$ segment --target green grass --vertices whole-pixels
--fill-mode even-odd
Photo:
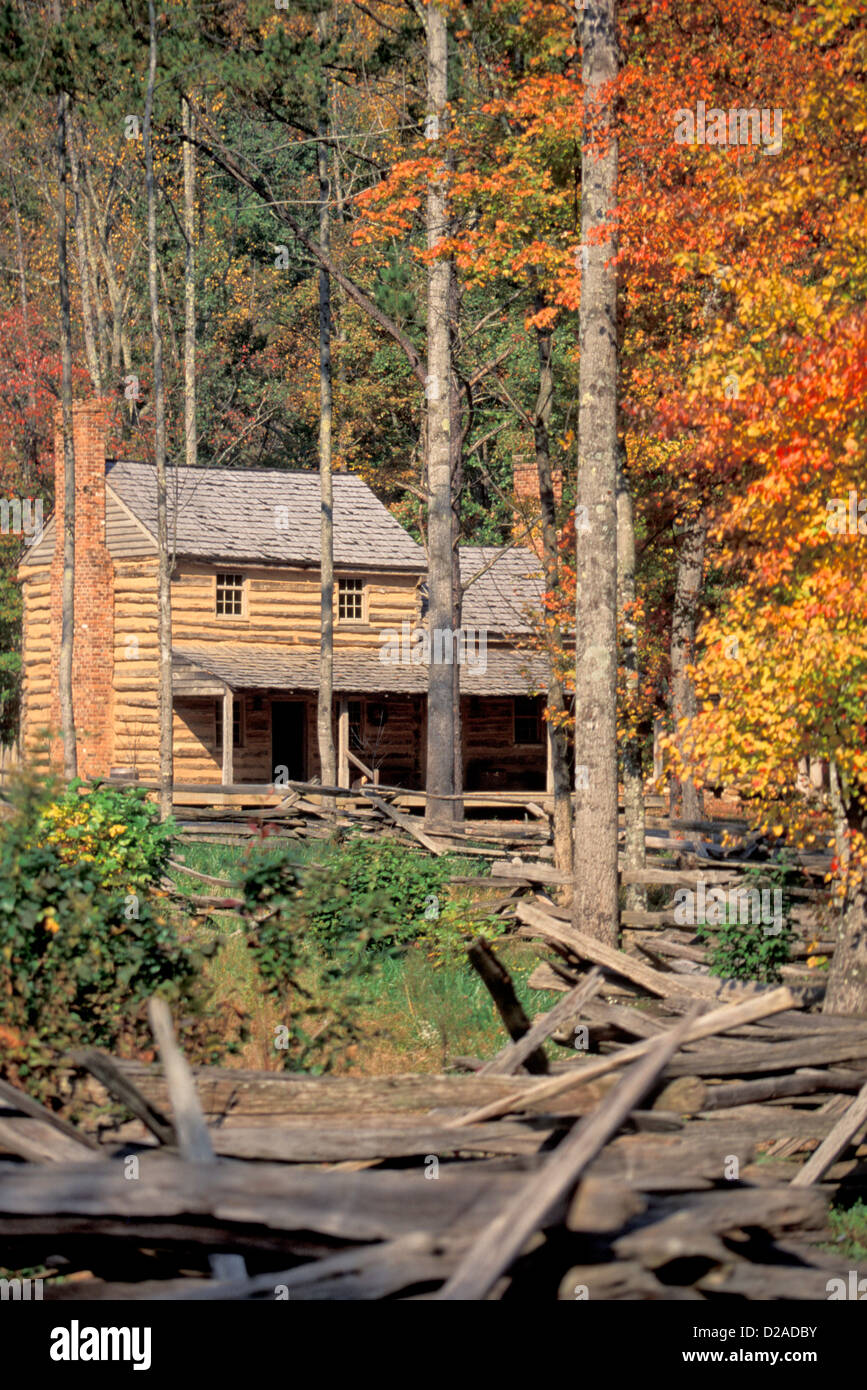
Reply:
[[[372,1065],[391,1056],[396,1063],[403,1056],[414,1069],[441,1069],[456,1055],[487,1059],[508,1042],[508,1035],[480,978],[466,960],[450,958],[437,965],[423,949],[414,945],[397,959],[386,960],[370,987],[370,1003],[364,1014],[371,1032],[369,1059]],[[551,993],[528,988],[527,979],[541,958],[537,947],[506,942],[498,951],[511,974],[519,997],[529,1018],[548,1009],[555,998]],[[359,1052],[359,1066],[364,1069],[364,1048]],[[551,1044],[551,1051],[564,1053]]]
[[[846,1209],[834,1207],[829,1214],[829,1223],[834,1234],[834,1241],[823,1247],[828,1251],[856,1262],[867,1262],[867,1204],[859,1198],[852,1206]]]
[[[407,1070],[440,1070],[455,1056],[489,1057],[509,1040],[486,989],[462,953],[452,917],[443,951],[437,951],[435,926],[427,942],[411,946],[396,958],[387,957],[365,987],[359,1018],[361,1039],[337,1065],[355,1071],[379,1073]],[[226,911],[196,922],[191,930],[204,940],[221,939],[220,949],[206,967],[215,1003],[235,1019],[243,1019],[251,1038],[240,1056],[241,1064],[260,1068],[273,1066],[273,1010],[264,996],[237,914]],[[544,952],[532,944],[505,941],[497,947],[515,982],[516,990],[530,1018],[550,1007],[556,996],[529,988],[526,981]],[[190,869],[234,881],[250,857],[247,845],[194,844],[179,845],[175,858],[182,857]],[[324,862],[333,850],[327,842],[288,844],[284,841],[257,842],[253,853],[289,857],[296,863]],[[480,910],[465,890],[459,890],[457,918],[473,935],[485,922],[473,923]],[[181,889],[203,895],[219,895],[220,889],[173,870],[171,874]],[[474,862],[455,861],[454,873],[478,872]],[[549,1043],[549,1052],[564,1054]]]

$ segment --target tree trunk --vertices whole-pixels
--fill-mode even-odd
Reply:
[[[582,14],[582,74],[586,111],[582,161],[582,284],[580,310],[580,371],[578,473],[576,508],[576,694],[575,727],[576,791],[573,920],[576,928],[615,946],[618,938],[618,801],[616,703],[617,626],[617,556],[616,487],[618,436],[617,384],[618,376],[616,234],[613,223],[616,207],[618,155],[608,88],[617,71],[616,0],[589,0]]]
[[[858,873],[851,874],[850,833],[864,833],[867,817],[862,806],[853,799],[834,758],[830,765],[830,797],[835,831],[838,865],[844,888],[843,900],[836,928],[836,941],[829,971],[823,1011],[827,1013],[858,1015],[867,1014],[867,891]]]
[[[82,210],[84,225],[86,253],[97,326],[98,358],[103,383],[108,373],[111,349],[111,339],[100,280],[99,261],[93,225],[92,204],[87,186],[82,188]],[[86,180],[87,168],[86,157],[79,155],[79,166]]]
[[[317,731],[322,781],[324,785],[335,786],[337,775],[333,732],[334,578],[333,532],[332,421],[331,310],[331,282],[329,272],[320,264],[319,286],[320,403],[319,458],[321,499],[320,530],[321,618],[319,685],[317,701]],[[319,136],[317,151],[319,189],[319,244],[325,256],[330,256],[330,183],[329,170],[327,85],[324,79],[320,95]],[[319,21],[319,45],[324,45],[327,33],[328,14],[322,11]],[[336,811],[335,798],[328,798],[327,805]]]
[[[30,488],[38,460],[38,452],[35,427],[36,405],[33,358],[29,326],[29,308],[23,238],[15,181],[10,179],[16,246],[16,253],[22,321],[22,333],[27,367],[28,423],[23,464],[22,480],[25,490]]]
[[[463,483],[463,445],[461,392],[453,369],[449,383],[450,413],[450,454],[452,549],[451,560],[452,602],[451,625],[455,634],[462,631],[463,590],[460,562],[460,496]],[[462,799],[464,770],[462,731],[461,664],[455,659],[452,669],[452,709],[453,785],[452,820],[461,823],[464,815]],[[454,344],[457,340],[460,311],[460,297],[454,262],[449,258],[449,349],[452,362]],[[472,640],[479,641],[475,633]]]
[[[160,816],[164,821],[172,812],[173,752],[173,710],[171,656],[172,634],[171,599],[171,560],[168,541],[167,506],[165,398],[159,302],[156,227],[156,196],[153,155],[152,118],[157,66],[157,42],[154,0],[148,0],[149,30],[149,63],[144,122],[146,181],[148,278],[153,352],[153,378],[157,499],[159,697],[159,758]],[[232,738],[232,727],[223,730],[223,740]]]
[[[427,267],[427,461],[430,664],[429,669],[427,739],[426,828],[431,831],[451,828],[456,812],[454,768],[456,759],[454,670],[446,660],[446,634],[451,632],[454,607],[452,477],[452,379],[450,317],[452,267],[449,258],[440,256]],[[447,90],[447,25],[444,11],[433,0],[427,10],[427,130],[433,140],[445,133]],[[428,181],[426,223],[428,249],[433,247],[447,234],[445,167],[442,163]]]
[[[625,833],[624,862],[628,870],[644,869],[646,854],[642,743],[638,728],[634,728],[639,679],[636,625],[634,615],[636,594],[635,575],[635,541],[633,503],[627,478],[620,457],[618,461],[617,505],[618,601],[623,639],[621,658],[625,673],[626,691],[630,706],[628,728],[624,737],[622,757],[623,771]],[[646,908],[646,890],[639,885],[627,885],[623,902],[629,910]]]
[[[65,778],[69,779],[77,776],[77,753],[73,698],[75,537],[75,459],[72,416],[72,339],[67,246],[68,120],[69,101],[66,92],[59,92],[57,99],[57,133],[56,138],[58,173],[57,240],[61,342],[61,409],[64,458],[63,537],[63,563],[61,583],[61,634],[58,678]],[[59,23],[59,5],[55,12]]]
[[[100,397],[103,392],[103,386],[97,337],[94,320],[94,308],[91,297],[91,280],[85,226],[82,206],[83,202],[78,159],[74,139],[70,138],[68,144],[73,202],[73,220],[78,252],[78,261],[84,343],[88,371],[94,391]]]
[[[688,725],[680,728],[682,721],[692,721],[696,713],[695,689],[688,668],[694,662],[696,623],[701,593],[707,534],[706,519],[702,513],[684,534],[678,556],[676,586],[672,617],[670,662],[671,666],[671,715],[674,733],[684,748]],[[696,822],[703,818],[703,798],[690,777],[682,780],[673,775],[670,788],[670,816]]]
[[[183,221],[185,244],[184,283],[184,416],[185,462],[188,467],[196,467],[198,460],[197,445],[196,394],[196,303],[195,280],[195,175],[194,114],[189,100],[182,97],[183,161]]]
[[[559,547],[555,496],[550,447],[550,425],[553,402],[552,332],[549,327],[536,330],[539,368],[539,386],[533,418],[534,440],[541,510],[542,558],[546,591],[556,595],[560,586]],[[554,862],[556,867],[567,872],[572,868],[572,816],[567,724],[568,707],[565,689],[557,664],[557,655],[563,651],[564,635],[556,616],[548,638],[552,655],[548,665],[547,713],[549,722],[553,789]],[[544,299],[537,294],[534,305],[537,314],[544,306]]]

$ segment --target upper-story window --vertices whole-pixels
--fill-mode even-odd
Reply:
[[[233,572],[218,572],[216,578],[216,616],[243,616],[244,610],[244,577],[241,573]]]
[[[355,578],[341,578],[337,580],[338,598],[338,619],[342,621],[349,621],[364,622],[364,585],[363,580]]]

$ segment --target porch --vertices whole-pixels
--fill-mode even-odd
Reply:
[[[256,680],[264,674],[262,657],[252,662],[247,651],[244,665],[222,645],[205,654],[176,651],[173,670],[175,784],[182,795],[184,786],[236,788],[256,784],[262,796],[273,795],[290,782],[312,783],[322,779],[315,722],[318,657],[267,651],[268,675],[286,674],[291,684]],[[332,729],[337,755],[337,785],[348,790],[362,779],[420,794],[426,780],[426,667],[392,668],[369,653],[336,653]],[[500,793],[543,794],[550,783],[550,760],[542,697],[527,697],[526,659],[513,652],[499,652],[494,673],[462,669],[462,685],[471,689],[462,699],[462,737],[465,786],[468,792],[488,793],[491,801]],[[493,693],[472,691],[481,683],[494,687]]]

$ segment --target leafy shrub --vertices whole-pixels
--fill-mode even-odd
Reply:
[[[80,794],[78,781],[59,794],[53,783],[43,787],[24,777],[9,793],[6,818],[0,826],[0,995],[3,1001],[2,1055],[5,1069],[38,1091],[50,1086],[50,1071],[72,1046],[146,1046],[149,1037],[141,1005],[156,990],[176,999],[191,1000],[199,961],[178,942],[159,883],[168,852],[170,828],[159,824],[157,812],[141,790],[123,791],[96,786]]]
[[[384,960],[399,953],[412,941],[428,942],[444,929],[451,944],[459,939],[456,916],[452,921],[444,893],[451,876],[467,869],[466,861],[449,855],[434,860],[394,843],[353,839],[335,847],[322,863],[305,868],[285,858],[259,856],[252,861],[243,879],[244,911],[251,929],[250,948],[266,988],[279,1010],[289,1011],[278,1041],[278,1052],[287,1068],[326,1069],[357,1036],[356,1015],[365,1000],[365,988]]]
[[[761,921],[740,922],[740,912],[726,912],[727,920],[719,924],[698,923],[695,936],[710,944],[709,959],[711,974],[725,978],[757,981],[767,983],[779,983],[782,978],[780,967],[790,961],[793,936],[789,923],[792,901],[790,891],[792,874],[787,870],[785,859],[776,864],[758,865],[747,870],[742,888],[781,892],[782,929],[776,934],[769,934]]]
[[[353,930],[352,924],[359,910],[380,928],[378,939],[393,945],[414,941],[436,930],[445,906],[446,889],[454,876],[474,869],[468,861],[452,854],[433,859],[393,841],[372,841],[358,838],[347,841],[320,866],[309,870],[304,879],[303,892],[305,918],[325,946]]]
[[[357,1038],[357,1013],[363,999],[362,984],[376,969],[383,950],[394,949],[392,922],[367,895],[357,898],[352,908],[330,915],[321,931],[310,927],[305,913],[298,867],[288,859],[260,856],[253,860],[241,880],[245,914],[250,930],[248,945],[266,990],[283,1021],[277,1027],[274,1040],[277,1057],[286,1069],[320,1072],[331,1067],[339,1054]]]
[[[155,805],[141,788],[123,790],[97,784],[84,796],[79,791],[80,782],[76,781],[56,800],[49,802],[41,812],[35,829],[38,842],[54,849],[65,864],[92,864],[101,884],[106,888],[141,883],[158,884],[168,865],[173,827],[171,820],[161,824]]]

